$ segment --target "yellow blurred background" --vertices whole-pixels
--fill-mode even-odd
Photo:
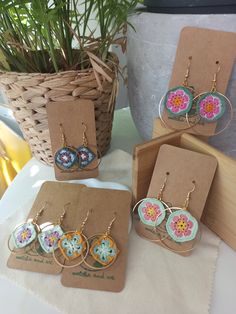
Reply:
[[[0,121],[0,199],[16,175],[23,167],[32,156],[29,146],[23,139],[5,124],[4,122]]]

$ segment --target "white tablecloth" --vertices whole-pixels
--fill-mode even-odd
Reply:
[[[235,287],[236,279],[236,253],[230,248],[222,242],[220,246],[219,256],[217,264],[215,280],[210,313],[217,314],[231,314],[236,313],[236,291]],[[22,207],[35,193],[43,180],[51,179],[52,168],[39,163],[33,158],[25,167],[15,179],[0,202],[0,222],[15,211],[16,207]],[[1,312],[8,314],[28,314],[34,312],[34,314],[54,314],[59,313],[56,309],[43,302],[20,287],[16,286],[11,282],[6,279],[0,278],[0,300]],[[142,141],[138,135],[131,120],[128,109],[119,110],[115,115],[115,120],[111,150],[118,148],[122,149],[128,152],[132,152],[132,146]],[[31,176],[24,175],[31,169]]]

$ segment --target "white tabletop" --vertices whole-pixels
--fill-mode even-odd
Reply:
[[[33,158],[22,170],[15,179],[4,195],[0,202],[0,223],[8,216],[15,211],[17,205],[19,207],[27,203],[27,200],[35,196],[41,185],[44,180],[53,180],[53,169],[40,163]],[[210,313],[217,314],[231,314],[236,313],[236,291],[235,287],[236,279],[236,253],[223,242],[220,244],[219,255],[216,267],[216,272]],[[16,286],[10,281],[0,277],[0,300],[1,312],[8,314],[29,314],[33,312],[36,314],[42,313],[47,314],[55,314],[59,313],[56,309],[42,301],[37,297],[30,294],[23,288]],[[131,153],[135,144],[142,142],[137,132],[131,119],[129,109],[123,109],[115,112],[115,117],[111,150],[119,148]]]

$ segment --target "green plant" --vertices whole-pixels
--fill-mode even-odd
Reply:
[[[105,62],[109,56],[109,48],[114,43],[123,43],[125,38],[117,38],[117,34],[124,33],[128,14],[133,11],[139,1],[135,0],[23,0],[1,0],[0,7],[0,70],[27,72],[57,72],[63,70],[79,69],[89,67],[90,63],[87,52],[91,52]],[[94,20],[95,26],[90,26],[91,20]]]

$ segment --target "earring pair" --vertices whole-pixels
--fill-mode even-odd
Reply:
[[[214,74],[210,91],[201,93],[195,96],[195,92],[194,87],[190,86],[188,81],[190,74],[190,70],[192,58],[191,55],[188,60],[187,68],[184,80],[182,84],[171,89],[163,96],[159,104],[159,114],[161,119],[165,126],[169,127],[162,117],[161,109],[163,105],[170,117],[174,118],[181,117],[185,119],[188,124],[188,127],[183,129],[187,129],[201,122],[206,123],[210,123],[215,122],[221,118],[225,113],[227,103],[230,108],[232,117],[232,105],[230,101],[224,94],[220,93],[217,89],[217,77],[221,68],[219,62],[220,61],[216,61],[217,70]],[[194,122],[190,121],[190,117],[194,117],[197,116],[198,118],[193,120]]]
[[[84,233],[85,226],[88,220],[89,216],[92,211],[90,209],[87,214],[84,220],[79,228],[75,230],[66,232],[60,239],[58,243],[59,250],[63,257],[64,261],[60,261],[60,257],[55,254],[55,249],[53,252],[53,257],[56,263],[62,267],[67,268],[73,268],[78,266],[84,263],[89,269],[96,270],[103,270],[108,268],[113,265],[116,260],[119,253],[119,250],[114,240],[111,236],[111,230],[112,226],[116,219],[116,214],[112,219],[106,231],[106,232],[97,234],[90,237],[87,237]],[[78,259],[80,259],[75,264],[71,262]],[[88,257],[90,257],[90,261],[93,261],[88,263]]]
[[[188,210],[191,195],[195,190],[196,186],[193,180],[193,187],[188,193],[185,201],[182,207],[178,207],[168,206],[169,205],[162,200],[163,193],[167,183],[167,179],[169,175],[167,171],[165,180],[161,188],[157,198],[146,198],[137,203],[134,208],[133,213],[138,205],[138,214],[141,221],[145,226],[153,227],[154,234],[158,232],[157,227],[160,226],[166,219],[164,228],[165,229],[161,228],[161,232],[165,234],[160,240],[161,241],[167,238],[169,238],[178,243],[188,242],[196,238],[198,231],[198,222],[191,214]]]
[[[55,153],[54,160],[56,166],[62,171],[70,172],[86,170],[86,171],[90,171],[99,167],[100,160],[95,167],[86,169],[95,159],[97,156],[99,160],[100,158],[94,152],[90,147],[92,146],[88,144],[88,139],[86,134],[87,128],[86,124],[82,121],[83,130],[82,141],[83,141],[80,147],[76,148],[72,146],[68,145],[66,136],[62,124],[59,125],[62,138],[62,147]]]
[[[58,248],[58,242],[60,238],[64,233],[62,226],[62,223],[66,213],[65,209],[70,203],[65,204],[63,211],[57,222],[53,223],[46,223],[42,225],[39,225],[38,220],[43,214],[49,202],[45,202],[43,206],[37,213],[34,218],[30,218],[28,221],[23,223],[16,227],[10,235],[8,241],[8,247],[11,252],[16,253],[23,253],[28,252],[33,249],[32,244],[34,243],[36,249],[36,241],[40,244],[41,253],[38,247],[37,250],[39,254],[44,253],[50,254],[54,250]],[[13,249],[11,243],[11,241],[13,245]],[[28,247],[29,251],[26,251]]]

